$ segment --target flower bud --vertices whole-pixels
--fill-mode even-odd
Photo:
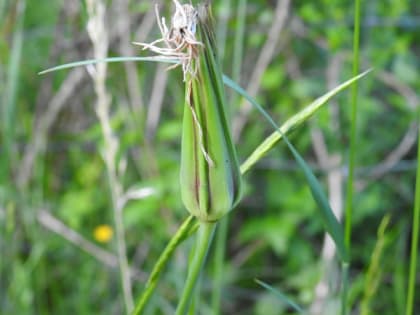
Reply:
[[[191,59],[183,65],[185,78],[186,90],[182,138],[180,179],[182,199],[188,211],[202,221],[210,222],[217,221],[233,208],[240,198],[241,186],[241,176],[235,148],[232,139],[226,117],[226,104],[223,87],[221,70],[216,56],[214,36],[209,6],[202,6],[195,12],[194,19],[189,22],[195,25],[189,25],[197,37],[188,39],[197,44],[191,46]]]

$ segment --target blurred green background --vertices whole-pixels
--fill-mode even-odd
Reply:
[[[0,100],[1,104],[0,139],[0,314],[123,314],[124,308],[119,275],[112,206],[103,157],[106,149],[95,110],[96,94],[88,68],[80,67],[39,76],[38,71],[68,62],[93,58],[92,43],[86,31],[88,16],[85,1],[0,0]],[[417,112],[420,101],[420,2],[412,0],[362,0],[361,69],[374,68],[374,72],[360,81],[356,162],[350,295],[353,313],[358,315],[366,302],[370,314],[404,314],[416,166]],[[339,268],[333,258],[334,248],[329,244],[304,177],[285,146],[280,144],[246,175],[246,196],[230,216],[221,314],[292,314],[291,310],[274,296],[253,281],[258,278],[276,287],[315,314],[334,314],[338,304]],[[288,1],[213,0],[218,43],[224,71],[261,102],[279,125],[321,95],[351,77],[354,3],[346,0]],[[117,174],[124,191],[134,191],[142,195],[127,203],[123,210],[126,243],[135,297],[140,293],[145,280],[160,252],[187,214],[181,203],[179,191],[179,163],[183,100],[183,84],[180,70],[165,71],[166,66],[149,63],[115,63],[108,66],[106,85],[111,103],[110,118],[118,148],[116,155]],[[291,135],[290,139],[323,183],[333,208],[341,218],[345,196],[349,140],[350,93],[343,92],[306,124]],[[109,56],[147,56],[132,41],[150,42],[159,37],[153,1],[108,0],[106,4],[106,25],[109,42]],[[232,128],[241,162],[273,131],[261,116],[230,90],[226,90],[231,108]],[[179,248],[164,276],[150,310],[150,314],[173,314],[177,293],[183,287],[190,241]],[[208,314],[212,275],[210,252],[209,270],[204,275],[200,314]],[[168,17],[172,9],[171,1],[161,1],[160,13]],[[390,219],[385,231],[378,233],[379,225],[388,214]],[[420,293],[418,289],[415,310],[420,313]]]

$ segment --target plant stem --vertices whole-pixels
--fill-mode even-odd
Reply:
[[[353,184],[355,164],[355,156],[357,141],[356,137],[357,121],[357,104],[358,82],[355,82],[352,87],[351,92],[351,100],[352,104],[351,121],[350,142],[349,163],[347,187],[345,221],[345,243],[348,249],[350,249],[351,241],[352,207],[353,209]],[[359,68],[359,49],[360,27],[360,0],[355,0],[354,32],[353,45],[353,75],[357,75]]]
[[[351,124],[350,141],[349,164],[347,188],[345,215],[345,245],[349,254],[350,254],[351,240],[352,216],[353,202],[353,186],[355,163],[355,156],[357,141],[356,137],[357,123],[357,106],[358,82],[355,82],[352,87],[351,99],[352,103]],[[357,75],[359,71],[359,52],[360,30],[360,0],[355,0],[353,48],[353,75]],[[347,294],[349,281],[348,277],[349,269],[349,264],[345,263],[344,262],[342,270],[343,274],[342,278],[343,282],[342,301],[341,315],[347,315]]]
[[[240,75],[241,67],[243,56],[243,49],[245,29],[246,16],[247,0],[239,0],[237,8],[237,27],[235,28],[234,47],[233,57],[232,64],[232,77],[235,82],[240,82]]]
[[[224,216],[220,221],[218,228],[216,232],[216,240],[214,256],[214,270],[212,294],[212,314],[216,315],[220,314],[221,295],[223,288],[223,271],[225,255],[226,244],[227,234],[229,222],[229,216]]]
[[[342,274],[341,279],[342,284],[341,291],[341,314],[346,314],[347,310],[348,286],[349,288],[349,266],[350,266],[348,262],[342,262],[341,266],[341,270]]]
[[[245,33],[246,14],[247,0],[239,0],[237,5],[236,12],[236,23],[235,32],[233,36],[234,40],[233,45],[232,59],[231,57],[232,67],[231,71],[232,73],[232,79],[239,84],[241,82],[240,78],[241,74],[241,68],[243,60],[243,52]],[[232,104],[239,105],[240,96],[230,91],[229,96],[229,102]],[[229,112],[230,118],[233,114]]]
[[[414,213],[412,231],[411,249],[410,258],[410,262],[408,284],[408,289],[406,305],[406,315],[414,314],[414,301],[415,293],[416,271],[417,260],[418,250],[418,243],[420,223],[420,158],[420,128],[419,126],[418,137],[417,167],[416,178],[415,198]]]
[[[198,278],[200,274],[210,245],[212,240],[213,234],[217,223],[201,222],[198,231],[197,240],[195,248],[195,252],[193,260],[191,266],[190,264],[186,283],[182,295],[175,314],[178,315],[184,315],[188,312],[192,294]]]
[[[231,0],[225,0],[220,11],[219,17],[218,19],[219,23],[216,25],[218,25],[217,36],[216,35],[217,41],[218,52],[222,65],[225,58],[225,51],[227,34],[229,19],[231,15]]]
[[[113,206],[114,212],[113,210],[115,225],[117,242],[118,260],[120,269],[120,273],[122,284],[125,305],[126,309],[126,313],[129,314],[134,307],[132,292],[132,287],[130,275],[130,268],[127,257],[126,253],[125,230],[123,223],[123,219],[122,214],[123,209],[118,206],[118,195],[114,192],[116,192],[116,187],[111,181],[112,176],[109,176],[109,185],[112,192]]]
[[[18,91],[20,67],[21,67],[22,49],[24,38],[24,34],[23,30],[26,5],[26,0],[21,0],[17,2],[16,9],[16,19],[9,56],[9,60],[3,98],[1,96],[2,105],[0,111],[2,123],[0,137],[2,144],[2,153],[0,157],[0,183],[8,182],[12,172],[12,161],[16,158],[15,137],[15,127],[20,124],[15,122],[16,110],[16,99]],[[6,6],[5,2],[0,2],[0,21]]]
[[[102,136],[104,140],[104,148],[102,154],[106,169],[111,196],[114,219],[116,234],[118,260],[126,314],[130,313],[134,305],[133,300],[130,274],[130,270],[126,253],[125,232],[123,222],[123,204],[121,203],[123,192],[122,186],[117,169],[117,155],[119,144],[118,138],[114,135],[110,119],[110,111],[111,99],[106,90],[106,83],[107,63],[101,63],[96,65],[95,70],[91,75],[93,79],[97,100],[95,111],[101,126]],[[106,10],[104,2],[100,0],[86,0],[86,5],[88,13],[89,19],[87,26],[87,30],[93,44],[94,50],[95,59],[103,59],[107,57],[108,49],[108,34],[105,25],[105,12]]]
[[[172,238],[160,256],[158,260],[155,264],[151,273],[147,281],[143,292],[132,314],[133,315],[140,315],[143,311],[152,294],[153,293],[159,279],[159,277],[167,263],[170,259],[174,251],[181,242],[188,237],[191,231],[195,229],[195,222],[194,218],[191,214],[183,223]]]

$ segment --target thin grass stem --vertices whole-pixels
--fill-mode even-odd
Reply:
[[[350,253],[351,241],[352,217],[353,205],[353,186],[355,163],[355,159],[357,140],[357,110],[358,82],[355,82],[352,87],[351,92],[351,103],[352,107],[351,116],[350,146],[349,159],[349,164],[346,195],[345,220],[344,237],[345,245],[348,253]],[[355,0],[354,21],[353,52],[353,70],[352,68],[353,75],[357,75],[359,68],[359,53],[360,31],[360,16],[361,12],[360,5],[360,0]],[[348,272],[349,264],[343,264],[343,288],[341,305],[342,303],[341,314],[343,315],[347,315],[347,294],[349,283]]]
[[[4,18],[5,13],[6,9],[6,0],[0,0],[0,20],[3,20]]]
[[[167,263],[171,258],[173,253],[180,243],[191,235],[192,232],[195,232],[196,228],[194,217],[191,214],[183,223],[171,239],[160,256],[158,260],[155,264],[143,291],[135,308],[131,315],[138,315],[142,314],[153,292],[157,285],[159,278]]]
[[[219,225],[216,232],[216,239],[214,253],[214,271],[212,291],[212,314],[216,315],[220,314],[221,298],[223,289],[224,269],[224,265],[228,227],[229,225],[229,216],[225,216],[219,221]]]
[[[231,15],[231,0],[225,0],[225,1],[221,3],[221,7],[220,14],[217,25],[218,25],[217,34],[216,39],[217,37],[217,40],[218,54],[221,61],[223,61],[225,56],[226,40],[228,31],[228,27],[229,19]]]
[[[232,77],[235,82],[240,82],[240,75],[241,67],[243,56],[243,48],[245,29],[246,12],[247,4],[247,0],[239,0],[237,10],[237,25],[235,33],[234,42],[234,50],[232,64]]]
[[[185,286],[176,311],[175,315],[184,315],[188,312],[193,292],[205,261],[207,255],[208,249],[211,243],[214,232],[217,223],[207,222],[201,222],[198,231],[196,246],[196,249],[192,263],[190,264]]]
[[[410,261],[410,265],[409,270],[407,295],[406,306],[406,310],[405,314],[408,315],[414,314],[415,285],[416,283],[416,271],[418,251],[418,243],[420,223],[420,128],[419,126],[418,137],[417,167],[416,177],[415,198],[414,213],[413,217],[412,234],[411,244]]]
[[[12,167],[10,163],[14,160],[15,126],[16,101],[16,97],[18,90],[19,78],[19,74],[21,63],[23,40],[23,30],[26,2],[25,0],[21,0],[17,2],[16,11],[17,19],[13,35],[11,48],[9,54],[6,88],[1,111],[2,117],[2,125],[1,129],[2,133],[2,153],[0,159],[0,174],[4,174],[5,177],[9,176]],[[2,14],[5,7],[5,3],[0,3],[2,7],[0,13]],[[4,178],[5,182],[7,178]]]
[[[110,111],[111,99],[108,94],[106,88],[107,63],[98,63],[91,73],[97,97],[95,112],[100,123],[102,135],[104,142],[104,148],[102,152],[102,156],[105,163],[111,197],[115,228],[119,268],[125,308],[127,314],[131,312],[134,307],[130,274],[130,269],[126,252],[125,232],[123,221],[123,206],[121,202],[123,193],[122,183],[121,183],[117,169],[117,155],[119,144],[118,138],[114,134],[111,124]],[[86,0],[86,4],[89,17],[87,28],[90,37],[94,48],[94,54],[97,59],[103,59],[107,57],[108,49],[108,34],[105,25],[105,4],[99,0]]]
[[[348,175],[345,218],[345,242],[347,247],[349,248],[351,244],[351,228],[352,220],[353,198],[353,186],[355,163],[355,157],[357,141],[357,108],[358,84],[356,81],[351,88],[351,119],[350,142],[349,162]],[[360,0],[355,0],[354,32],[353,45],[353,69],[352,71],[353,75],[357,75],[359,70],[359,50],[360,28]]]
[[[243,52],[244,40],[245,28],[246,14],[247,0],[239,0],[237,7],[237,25],[235,29],[234,42],[233,50],[232,67],[232,77],[234,81],[240,84],[240,76],[241,68],[243,57]],[[232,104],[236,104],[239,97],[237,94],[233,94],[230,98]]]

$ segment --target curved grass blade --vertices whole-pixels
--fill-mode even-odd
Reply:
[[[55,71],[72,68],[82,66],[90,65],[105,62],[109,63],[116,62],[139,61],[160,62],[174,64],[178,63],[178,61],[173,59],[168,59],[160,57],[155,57],[112,57],[101,59],[91,59],[80,61],[73,62],[61,65],[44,70],[38,73],[40,75]]]
[[[348,262],[349,258],[347,249],[344,242],[344,234],[342,226],[338,221],[329,205],[327,198],[320,185],[313,173],[306,163],[274,121],[262,107],[237,84],[225,76],[223,79],[225,83],[248,100],[251,104],[257,108],[260,112],[276,130],[285,141],[288,147],[304,174],[309,185],[313,197],[318,206],[317,208],[324,224],[326,230],[331,236],[337,248],[338,255],[343,262]],[[369,72],[369,70],[347,81],[323,96],[317,99],[314,103],[322,105],[326,102],[333,96],[346,87]]]
[[[318,110],[330,100],[334,96],[341,91],[370,72],[371,70],[364,72],[359,75],[348,80],[333,89],[327,93],[318,98],[299,112],[287,120],[280,128],[280,132],[275,131],[260,144],[241,166],[241,172],[244,174],[255,164],[282,139],[282,134],[286,134],[294,130],[307,120]],[[235,90],[246,98],[252,103],[244,94],[247,92],[243,90],[241,94],[237,88],[241,88],[235,84],[236,83],[226,76],[224,76],[223,79],[225,84]]]
[[[304,310],[296,303],[289,298],[278,290],[269,285],[264,282],[257,279],[255,279],[256,284],[257,283],[272,293],[280,300],[291,307],[296,311],[299,313],[304,314]]]

